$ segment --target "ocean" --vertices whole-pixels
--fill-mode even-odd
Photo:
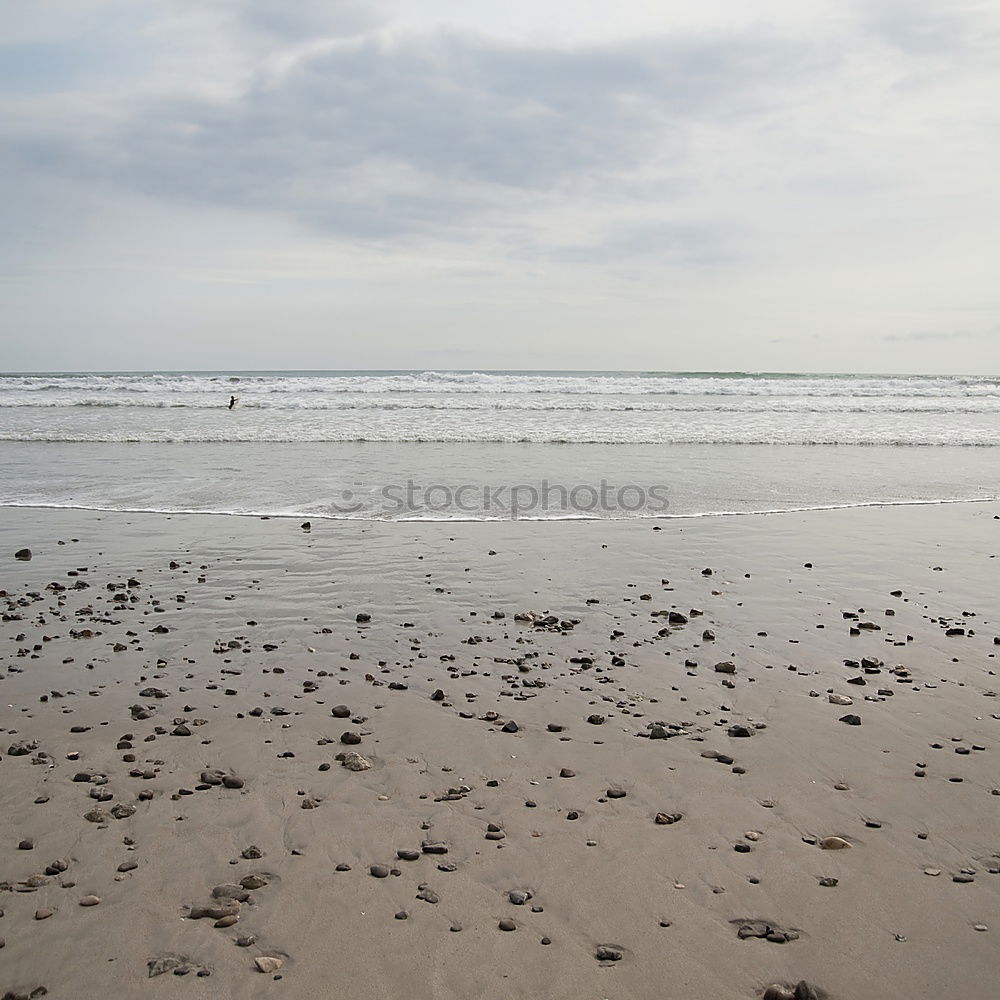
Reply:
[[[733,373],[347,371],[343,372],[45,373],[0,375],[0,507],[74,507],[99,510],[194,512],[366,520],[470,520],[667,517],[752,513],[885,503],[935,503],[1000,497],[1000,377]]]

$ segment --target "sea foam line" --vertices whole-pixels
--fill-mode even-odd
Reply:
[[[360,512],[335,514],[312,511],[240,511],[217,508],[207,509],[152,507],[115,507],[92,504],[0,501],[0,509],[74,510],[99,513],[181,516],[251,517],[265,519],[292,519],[381,523],[495,523],[519,521],[542,522],[593,521],[651,521],[762,516],[869,508],[922,507],[962,504],[980,504],[1000,502],[1000,496],[983,497],[860,501],[840,504],[807,505],[783,508],[769,508],[749,510],[720,510],[649,514],[635,513],[627,516],[605,517],[580,513],[545,516],[521,516],[517,518],[494,516],[464,516],[448,517],[432,516],[380,517]]]

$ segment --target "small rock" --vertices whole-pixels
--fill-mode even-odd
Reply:
[[[851,848],[852,844],[845,839],[837,836],[831,836],[820,839],[818,843],[821,849],[828,850],[837,850]]]
[[[257,969],[262,973],[268,974],[273,973],[282,968],[284,961],[282,958],[274,956],[259,956],[254,959],[254,963]]]
[[[370,761],[355,751],[351,751],[344,754],[341,762],[342,766],[353,772],[358,772],[370,769],[372,765]]]
[[[598,961],[605,962],[617,962],[622,960],[623,956],[623,952],[617,948],[609,946],[599,946],[595,951],[594,956]]]
[[[154,959],[150,959],[147,963],[148,977],[151,978],[170,972],[184,965],[186,960],[178,956],[172,955],[166,955]]]

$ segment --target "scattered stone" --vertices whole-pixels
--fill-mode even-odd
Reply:
[[[275,973],[283,967],[284,963],[284,959],[276,956],[259,956],[254,959],[254,964],[259,972],[267,974]]]
[[[622,950],[616,947],[604,945],[596,948],[594,955],[598,962],[618,962],[622,960],[624,956]]]
[[[371,761],[354,751],[350,751],[343,754],[341,761],[342,766],[351,771],[358,772],[370,769],[372,765]]]
[[[153,978],[174,970],[188,963],[186,958],[175,955],[164,955],[156,958],[151,959],[147,962],[148,978]]]
[[[847,840],[838,836],[829,836],[818,840],[819,847],[824,850],[838,850],[851,848],[852,844]]]

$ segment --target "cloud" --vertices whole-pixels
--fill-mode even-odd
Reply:
[[[986,16],[987,8],[981,3],[958,2],[943,4],[935,0],[863,0],[858,6],[862,24],[873,37],[908,54],[921,56],[966,55],[979,51],[992,57],[995,53],[996,25]]]
[[[418,231],[449,235],[456,223],[487,213],[514,194],[542,196],[589,184],[591,192],[643,167],[649,159],[680,160],[686,155],[684,130],[697,121],[733,122],[768,111],[784,91],[830,62],[828,51],[772,35],[674,37],[574,50],[496,44],[476,35],[441,32],[389,41],[378,37],[330,42],[322,51],[308,51],[278,73],[261,73],[238,97],[225,99],[167,97],[139,104],[120,122],[83,142],[71,136],[34,135],[12,145],[21,162],[61,169],[159,198],[287,213],[321,231],[371,239]],[[260,2],[243,11],[250,16],[275,10]]]
[[[883,339],[890,342],[907,342],[948,341],[990,338],[995,337],[1000,330],[999,329],[977,331],[963,330],[941,331],[926,330],[886,335]]]

